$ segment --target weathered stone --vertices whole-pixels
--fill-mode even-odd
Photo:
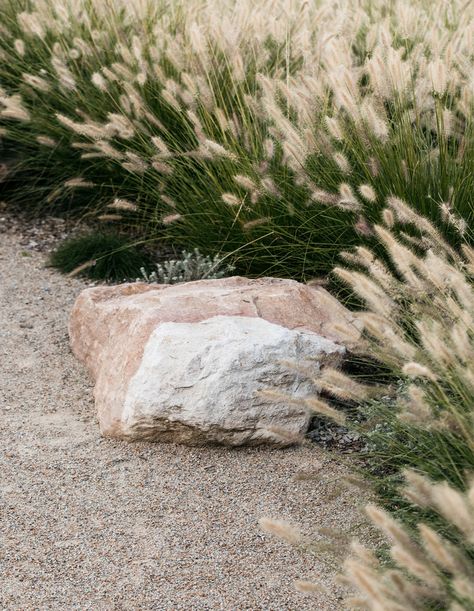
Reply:
[[[235,277],[225,279],[200,281],[178,285],[125,284],[113,287],[98,287],[84,290],[78,298],[72,312],[70,323],[71,346],[74,353],[87,367],[96,382],[94,394],[102,433],[109,436],[131,436],[124,428],[124,408],[126,400],[130,400],[129,388],[131,381],[140,369],[145,348],[152,334],[164,323],[197,323],[218,316],[260,318],[289,329],[307,331],[336,341],[340,340],[338,327],[345,326],[344,337],[352,329],[354,340],[359,336],[351,314],[321,287],[314,288],[290,280],[268,279],[251,280]],[[171,341],[167,348],[172,355],[175,347]],[[176,440],[184,439],[182,433],[175,436]],[[171,433],[167,438],[173,440]]]
[[[297,399],[314,392],[309,382],[281,362],[286,360],[301,362],[310,358],[317,358],[315,368],[321,363],[337,360],[344,349],[333,342],[313,333],[290,330],[258,318],[218,316],[199,323],[163,323],[153,331],[147,343],[138,369],[129,382],[121,418],[121,436],[133,439],[150,439],[192,444],[212,442],[234,445],[267,443],[285,444],[307,431],[310,416],[304,406],[267,396],[262,391],[268,390]]]

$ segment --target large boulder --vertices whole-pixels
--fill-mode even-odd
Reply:
[[[290,280],[268,279],[251,280],[235,277],[218,280],[206,280],[178,285],[153,285],[138,283],[87,289],[80,294],[73,308],[69,328],[72,351],[87,367],[96,383],[94,393],[101,431],[103,435],[133,439],[156,439],[192,443],[211,441],[232,444],[272,442],[281,444],[283,437],[274,431],[302,432],[307,424],[307,416],[296,408],[277,401],[263,400],[260,392],[266,385],[295,394],[304,389],[300,377],[279,365],[277,361],[314,357],[314,363],[338,362],[343,355],[342,338],[346,341],[351,329],[356,342],[358,332],[351,313],[320,287],[311,287]],[[263,319],[258,323],[244,319]]]

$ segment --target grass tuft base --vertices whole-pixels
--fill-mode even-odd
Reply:
[[[149,265],[149,258],[134,246],[130,245],[129,238],[121,236],[98,232],[68,239],[61,244],[52,254],[50,258],[50,265],[67,274],[85,276],[92,279],[108,281],[120,281],[134,279],[141,275],[140,269]]]

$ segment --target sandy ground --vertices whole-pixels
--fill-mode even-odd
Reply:
[[[1,495],[0,608],[4,610],[218,610],[342,610],[341,593],[332,581],[339,563],[294,549],[260,532],[257,521],[262,516],[281,518],[302,526],[307,533],[319,527],[358,533],[360,529],[359,494],[349,490],[337,495],[340,480],[349,469],[315,445],[282,451],[257,450],[199,449],[157,444],[131,444],[100,438],[95,420],[90,381],[69,351],[66,327],[70,307],[84,284],[76,279],[67,279],[44,267],[44,255],[24,246],[15,231],[0,232],[0,489]],[[311,598],[294,591],[293,580],[300,578],[316,578],[328,587],[329,592]]]

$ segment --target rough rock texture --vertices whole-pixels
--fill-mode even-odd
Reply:
[[[219,280],[207,280],[178,285],[125,284],[113,287],[98,287],[83,291],[75,303],[69,325],[71,345],[74,354],[85,364],[95,381],[95,397],[102,434],[109,436],[123,436],[123,410],[130,381],[139,369],[145,347],[153,331],[161,324],[169,322],[195,323],[217,316],[239,316],[263,319],[290,329],[306,330],[336,341],[340,338],[333,327],[343,325],[353,332],[354,342],[358,335],[350,312],[320,287],[313,288],[290,280],[270,279],[251,280],[244,278],[235,277]]]
[[[140,366],[128,385],[121,421],[121,435],[134,439],[146,438],[193,444],[215,442],[231,445],[270,443],[279,445],[286,444],[307,431],[310,416],[303,407],[262,394],[268,387],[293,398],[308,396],[312,391],[309,382],[302,379],[300,375],[280,363],[286,359],[297,362],[316,357],[319,363],[338,358],[345,350],[333,342],[313,333],[290,330],[259,318],[218,316],[199,323],[163,323],[154,330],[146,345]]]

